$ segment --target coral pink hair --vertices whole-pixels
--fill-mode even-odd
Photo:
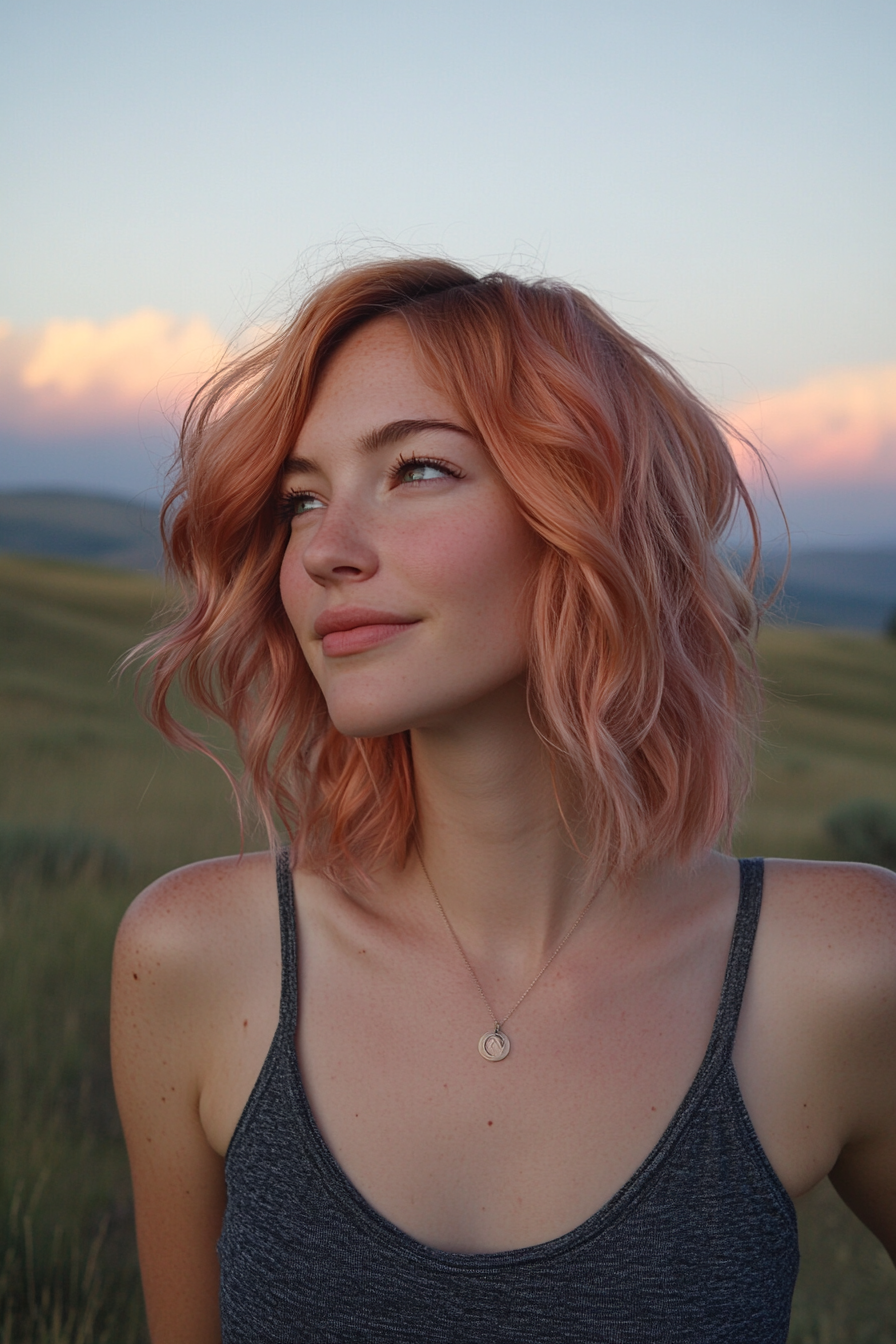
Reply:
[[[243,781],[269,824],[278,813],[293,840],[297,861],[344,882],[384,863],[404,864],[415,835],[416,813],[410,733],[356,740],[336,732],[280,602],[278,576],[288,533],[279,507],[280,479],[329,354],[360,324],[390,312],[408,324],[424,376],[447,395],[485,447],[543,547],[531,608],[530,707],[558,774],[575,782],[580,814],[589,821],[594,873],[633,869],[660,857],[686,858],[730,831],[748,784],[751,732],[759,694],[752,649],[758,610],[750,589],[759,562],[756,517],[719,421],[664,361],[626,333],[587,295],[557,281],[526,282],[500,273],[480,278],[448,261],[411,259],[366,264],[343,271],[314,291],[285,329],[211,378],[187,410],[180,440],[179,474],[162,510],[168,560],[186,593],[175,620],[138,650],[151,666],[150,716],[168,738],[184,746],[203,745],[171,716],[167,696],[178,678],[194,703],[232,728],[245,769]],[[725,563],[720,546],[740,504],[753,531],[753,557],[743,580]]]

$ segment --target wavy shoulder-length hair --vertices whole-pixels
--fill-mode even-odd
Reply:
[[[360,325],[389,313],[407,325],[423,377],[447,395],[488,453],[528,524],[543,542],[530,605],[529,711],[559,777],[577,789],[577,815],[587,821],[594,872],[629,871],[664,856],[685,859],[727,835],[747,789],[758,687],[753,648],[758,609],[751,590],[758,568],[758,522],[722,424],[664,360],[628,334],[586,294],[562,282],[475,274],[444,259],[385,260],[345,269],[312,292],[283,330],[222,368],[196,395],[184,416],[175,481],[162,510],[167,559],[184,595],[168,626],[136,650],[150,676],[148,710],[157,727],[175,744],[208,749],[172,716],[168,696],[178,680],[191,701],[232,728],[243,764],[242,785],[257,803],[272,835],[277,814],[288,830],[297,861],[342,883],[407,858],[415,837],[416,811],[411,733],[353,739],[336,731],[280,601],[278,577],[288,533],[280,500],[282,471],[309,410],[328,357]],[[746,568],[725,563],[723,541],[740,506],[752,529],[753,556]]]

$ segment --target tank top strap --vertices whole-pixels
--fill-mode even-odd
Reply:
[[[298,1001],[297,934],[296,924],[295,893],[291,866],[291,854],[289,846],[284,846],[277,853],[276,870],[281,942],[281,992],[279,1021],[287,1040],[291,1042],[295,1035],[297,1025]]]
[[[760,913],[764,878],[764,864],[762,858],[740,859],[740,880],[739,899],[728,959],[709,1054],[729,1056],[733,1046]],[[290,849],[286,845],[277,852],[276,868],[281,942],[281,978],[280,1023],[290,1041],[297,1028],[298,1004],[297,937],[294,884],[292,875]]]
[[[713,1031],[714,1040],[710,1052],[716,1055],[720,1052],[726,1057],[730,1056],[734,1041],[757,929],[763,892],[764,862],[761,858],[740,859],[740,885],[738,906],[722,990]]]

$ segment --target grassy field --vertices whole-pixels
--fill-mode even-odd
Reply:
[[[116,688],[109,671],[120,654],[146,630],[161,593],[150,578],[71,563],[0,557],[0,885],[0,1344],[126,1344],[144,1340],[131,1226],[128,1175],[112,1098],[106,1047],[109,953],[118,918],[136,889],[173,865],[238,848],[239,838],[227,784],[209,761],[176,755],[139,719],[128,684]],[[763,657],[770,690],[767,741],[760,754],[757,792],[738,835],[737,851],[820,858],[831,851],[820,822],[834,804],[868,795],[896,805],[896,643],[873,637],[772,628],[763,639]],[[878,1245],[823,1185],[800,1209],[804,1262],[794,1308],[792,1344],[896,1344],[896,1274]]]

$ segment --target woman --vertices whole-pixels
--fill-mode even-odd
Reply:
[[[798,1254],[792,1200],[826,1176],[893,1254],[896,1249],[896,883],[881,869],[778,861],[739,864],[716,849],[743,798],[756,680],[751,656],[757,609],[747,587],[719,559],[719,546],[739,502],[754,517],[720,427],[678,377],[582,294],[564,285],[475,275],[444,261],[406,260],[352,268],[318,289],[286,329],[204,388],[185,420],[179,481],[168,504],[170,561],[188,585],[184,612],[155,643],[153,715],[173,741],[191,741],[166,710],[166,693],[179,674],[193,699],[234,728],[251,788],[268,820],[280,812],[292,849],[202,863],[162,878],[133,905],[116,950],[113,1036],[117,1089],[133,1170],[141,1260],[153,1341],[699,1341],[784,1344]]]

